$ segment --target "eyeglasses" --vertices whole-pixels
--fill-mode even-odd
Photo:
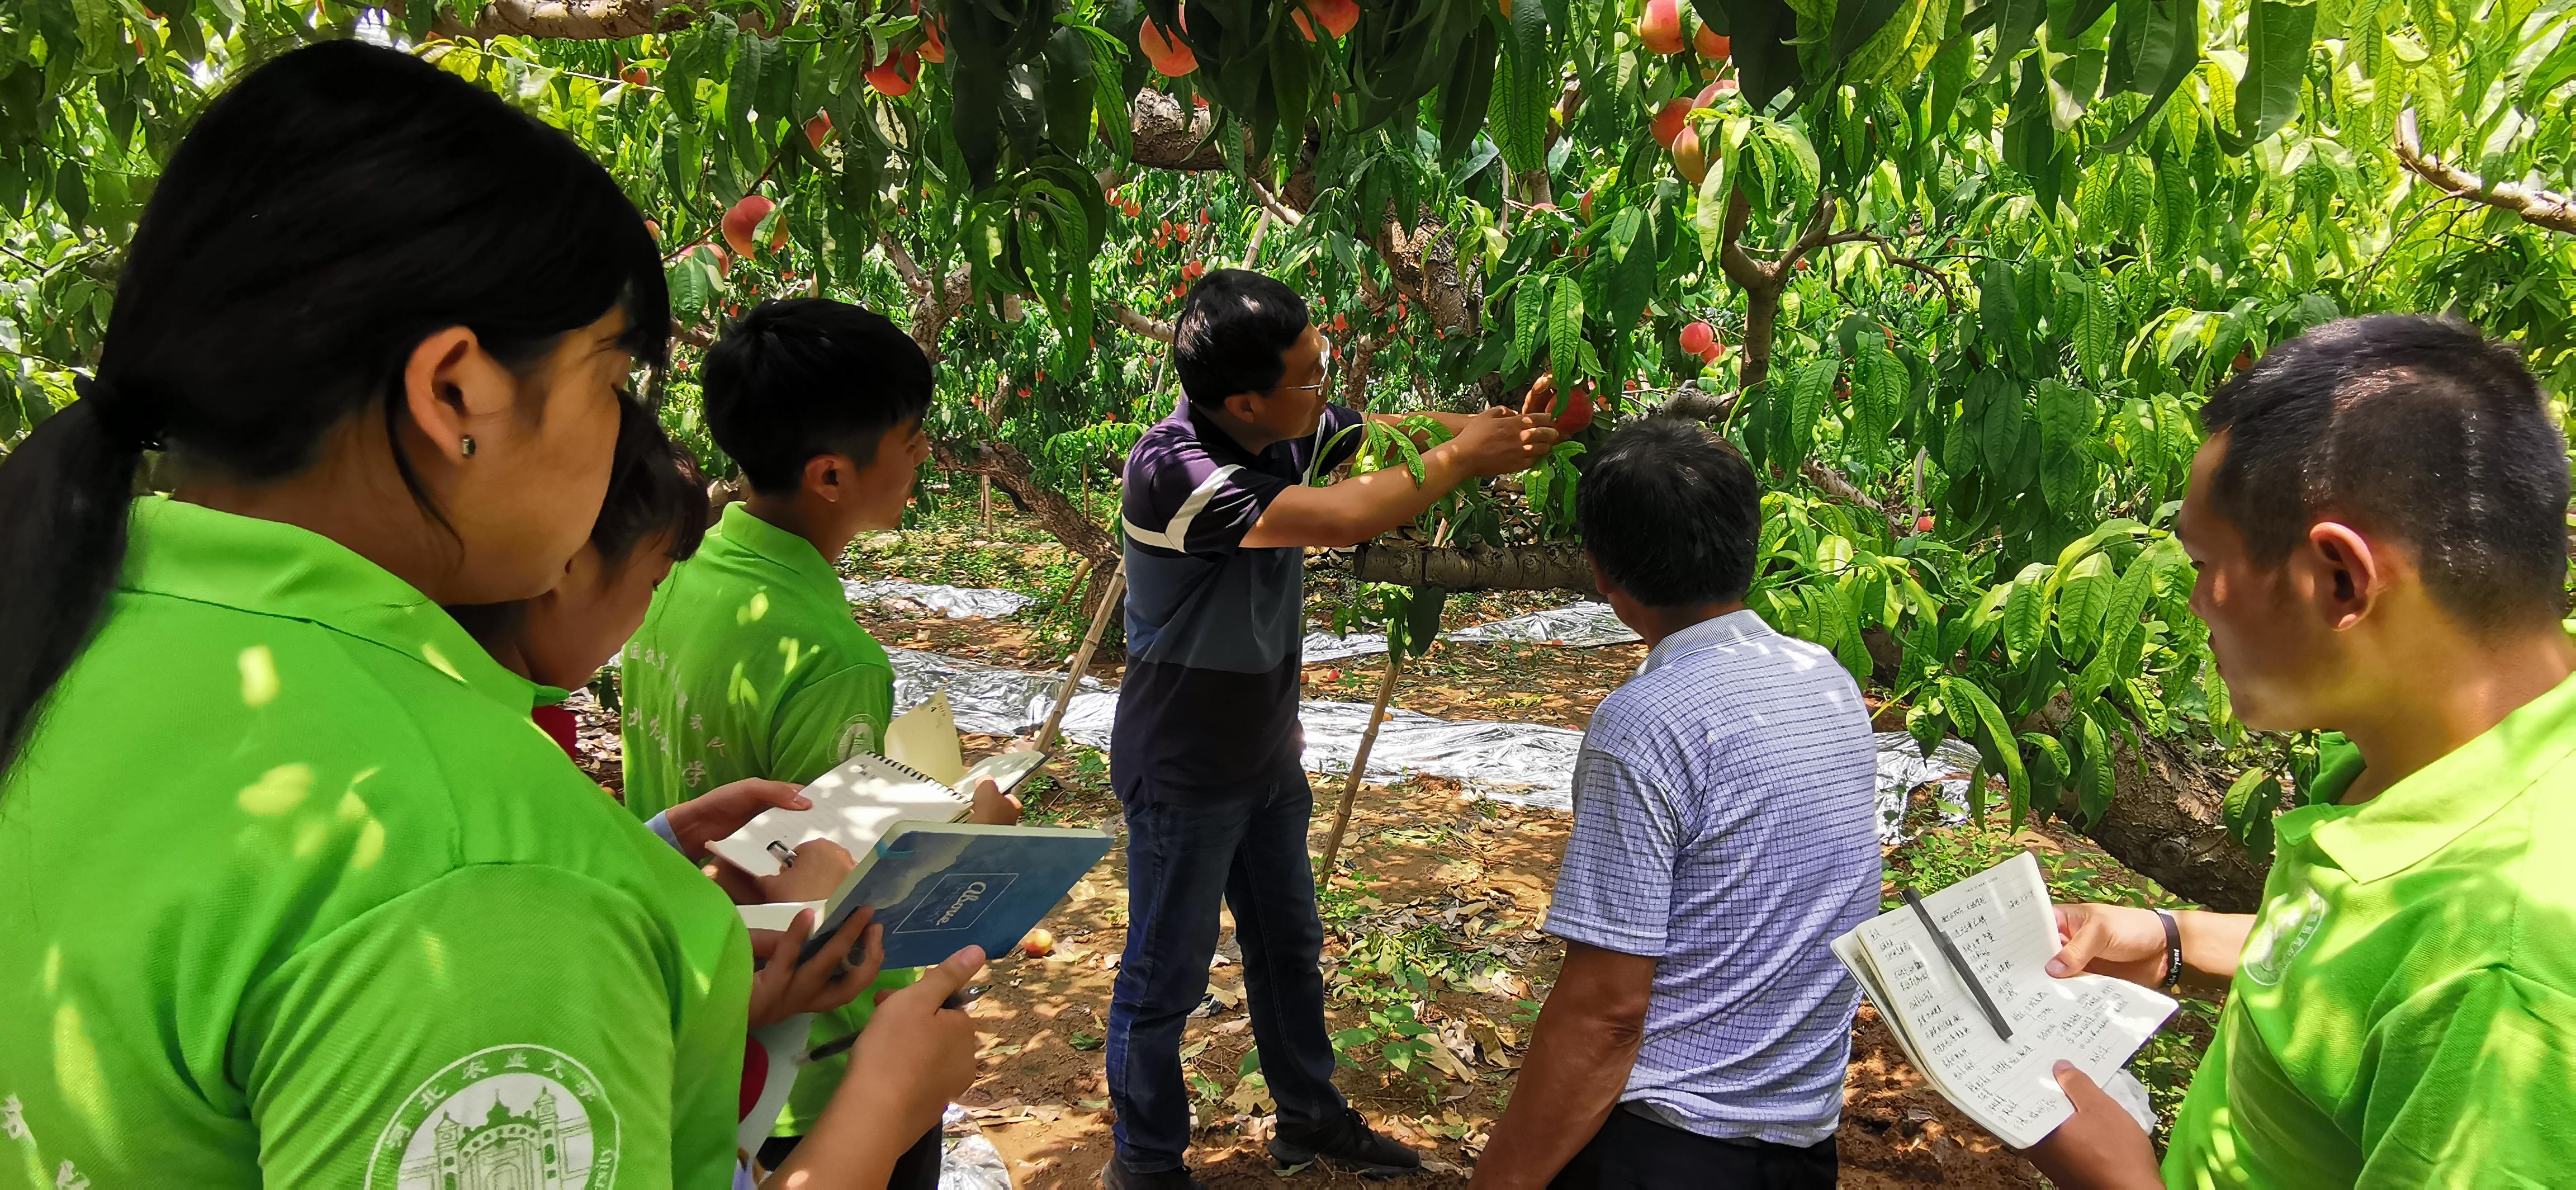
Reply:
[[[1319,393],[1329,391],[1334,377],[1336,358],[1334,346],[1329,336],[1318,334],[1322,347],[1319,362],[1321,373],[1317,382],[1312,384],[1283,386],[1287,391],[1311,391]]]

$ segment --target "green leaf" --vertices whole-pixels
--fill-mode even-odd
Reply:
[[[1513,296],[1514,330],[1514,361],[1523,364],[1535,359],[1536,351],[1545,334],[1550,278],[1544,274],[1526,274],[1516,282]]]
[[[1557,277],[1553,283],[1548,321],[1553,375],[1560,390],[1569,391],[1581,374],[1580,346],[1584,343],[1583,328],[1584,300],[1580,284],[1573,277]]]
[[[54,188],[54,196],[71,225],[76,228],[87,225],[90,213],[88,194],[82,169],[76,160],[64,160],[57,173]]]
[[[2066,573],[2057,595],[2056,616],[2059,635],[2065,646],[2063,652],[2071,660],[2083,656],[2079,650],[2089,645],[2101,630],[2102,614],[2111,601],[2112,588],[2116,580],[2109,557],[2097,553],[2087,556]]]
[[[1978,430],[1981,459],[1991,480],[2003,480],[2011,474],[2028,424],[2027,403],[2018,392],[2007,390],[1989,394]]]
[[[2097,383],[2110,379],[2120,356],[2120,334],[2119,315],[2105,282],[2097,278],[2085,287],[2083,305],[2076,341],[2079,362]],[[2143,220],[2137,217],[2143,212],[2128,212],[2122,221],[2132,234]]]
[[[2222,818],[2230,836],[2258,858],[2267,857],[2273,849],[2272,818],[2282,799],[2283,790],[2278,778],[2263,768],[2247,770],[2233,783],[2225,795]]]
[[[119,60],[119,50],[128,51],[123,56],[129,64],[132,59],[125,41],[123,23],[117,12],[114,0],[70,0],[87,66],[94,71],[112,69]]]
[[[1980,752],[1985,768],[2001,772],[2007,781],[2013,823],[2017,826],[2029,807],[2031,783],[2014,738],[2000,709],[1979,686],[1954,676],[1941,679],[1943,695],[1953,721]]]
[[[2077,760],[2075,787],[2078,797],[2078,808],[2085,826],[2097,825],[2112,799],[2114,791],[2113,755],[2110,736],[2097,717],[2101,710],[2097,707],[2092,711],[2080,714],[2078,727],[2083,753]]]
[[[2247,24],[2245,73],[2239,82],[2235,98],[2236,131],[2246,146],[2261,141],[2283,128],[2297,113],[2300,88],[2308,69],[2316,11],[2313,3],[2288,3],[2281,0],[2256,0]]]
[[[2090,456],[2083,450],[2095,419],[2095,403],[2091,392],[2051,379],[2040,380],[2036,390],[2041,453],[2040,474],[2042,493],[2049,508],[2065,519],[2090,518],[2092,494]]]
[[[700,256],[707,250],[702,248],[685,256],[672,266],[669,277],[670,296],[674,312],[687,324],[695,325],[704,319],[713,292],[711,278]]]
[[[2059,791],[2072,779],[2074,767],[2066,748],[2057,738],[2040,732],[2027,732],[2020,736],[2020,741],[2031,749],[2032,806],[2045,812],[2057,809]]]
[[[1830,401],[1834,383],[1840,372],[1841,360],[1830,354],[1805,363],[1798,371],[1791,392],[1790,419],[1787,426],[1788,457],[1776,461],[1785,468],[1793,470],[1806,459],[1813,447],[1814,431]]]
[[[2014,581],[2002,610],[2002,636],[2009,656],[2016,662],[2030,654],[2039,644],[2047,623],[2049,604],[2047,590],[2050,567],[2044,563],[2030,563]]]
[[[1903,407],[1910,378],[1902,362],[1887,349],[1882,340],[1873,338],[1864,343],[1854,363],[1853,400],[1856,417],[1852,432],[1863,455],[1874,462],[1884,457],[1891,432]]]
[[[1981,90],[1995,82],[2009,63],[2032,46],[2037,31],[2047,12],[2047,0],[1989,0],[1989,4],[2000,6],[2000,12],[1995,21],[1996,37],[1994,51],[1987,70],[1975,83],[1975,88]]]

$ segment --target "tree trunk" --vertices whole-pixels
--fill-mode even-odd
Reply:
[[[1776,320],[1781,301],[1781,288],[1775,285],[1758,288],[1747,287],[1746,326],[1743,342],[1740,346],[1739,390],[1749,393],[1766,381],[1770,365]]]
[[[999,442],[974,443],[945,441],[934,444],[935,457],[943,469],[988,477],[1014,496],[1068,552],[1093,561],[1093,571],[1079,610],[1086,619],[1095,613],[1118,568],[1118,545],[1111,535],[1089,520],[1071,500],[1040,482],[1028,457],[1010,444]]]
[[[1598,590],[1580,544],[1570,542],[1504,547],[1435,547],[1406,543],[1364,543],[1348,551],[1331,551],[1332,564],[1364,582],[1385,582],[1415,587],[1436,586],[1451,590],[1562,590],[1586,596],[1597,595]]]
[[[2084,831],[2122,864],[2158,882],[2174,894],[2224,912],[2253,912],[2259,905],[2268,865],[2245,852],[2224,829],[2221,815],[2226,783],[2179,751],[2157,740],[2147,741],[2146,777],[2140,777],[2136,753],[2123,743],[2116,750],[2114,796],[2101,821]]]

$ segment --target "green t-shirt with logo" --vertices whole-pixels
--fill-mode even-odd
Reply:
[[[880,751],[893,706],[893,672],[883,647],[852,618],[837,572],[809,541],[759,519],[740,503],[729,505],[694,556],[676,565],[656,591],[645,621],[620,655],[621,713],[626,808],[641,820],[724,784],[747,777],[809,783],[854,755]],[[845,1054],[809,1066],[800,1076],[777,1128],[777,1135],[802,1135],[819,1117],[848,1066]],[[873,996],[863,992],[849,1007],[817,1015],[811,1038],[818,1045],[861,1029],[873,1009]],[[879,978],[880,989],[905,987],[916,973],[894,970]]]
[[[294,527],[158,498],[136,503],[125,570],[96,635],[61,682],[0,792],[0,1055],[0,1186],[172,1186],[723,1185],[730,1175],[751,960],[744,929],[719,890],[605,797],[528,718],[534,687],[498,666],[439,608],[401,580],[326,538]]]
[[[2334,805],[2362,768],[2350,746],[2329,747],[2316,801],[2276,820],[2277,855],[2214,1041],[2198,1069],[2174,1128],[2162,1172],[2171,1187],[2412,1187],[2565,1185],[2576,1165],[2576,837],[2576,678],[2571,678],[2460,748],[2359,805]]]

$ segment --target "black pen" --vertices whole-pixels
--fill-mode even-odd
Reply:
[[[1938,949],[1958,976],[1968,987],[1990,1023],[2002,1040],[2009,1041],[2012,1036],[2011,1029],[2003,1016],[1954,944],[1940,929],[1915,891],[1908,887],[1899,889],[1903,900],[1912,908]]]

